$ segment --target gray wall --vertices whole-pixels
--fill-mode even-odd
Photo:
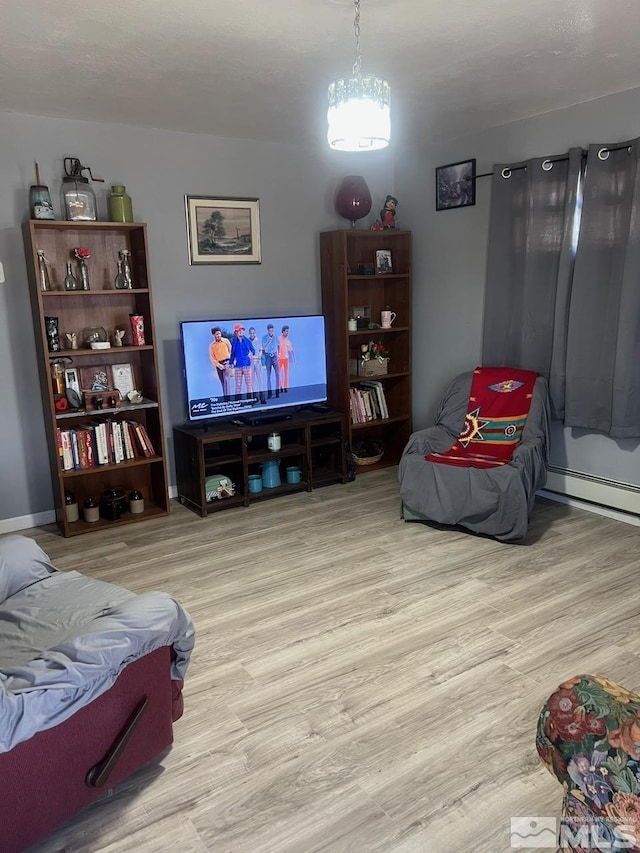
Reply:
[[[490,178],[477,180],[477,206],[459,210],[435,212],[434,167],[476,157],[478,173],[490,172],[495,162],[514,162],[532,157],[562,153],[572,146],[623,141],[640,135],[640,89],[635,89],[468,136],[445,145],[426,145],[421,149],[411,149],[396,158],[396,185],[402,222],[414,231],[414,416],[416,429],[432,423],[436,407],[449,380],[458,373],[480,364],[490,189]],[[604,436],[577,430],[567,430],[555,424],[552,445],[552,464],[625,483],[640,484],[640,450],[638,440],[614,440]]]
[[[388,151],[360,157],[328,152],[320,139],[316,150],[115,125],[0,113],[0,261],[4,264],[6,282],[0,285],[0,472],[0,519],[16,518],[50,510],[53,506],[20,223],[28,217],[28,189],[33,180],[33,161],[38,160],[43,181],[50,186],[58,213],[62,158],[72,155],[91,165],[94,175],[107,179],[103,189],[94,183],[100,202],[99,219],[107,219],[105,198],[111,183],[124,183],[133,197],[135,220],[148,222],[156,324],[171,483],[175,482],[170,436],[173,425],[184,421],[185,406],[180,375],[179,320],[217,316],[313,313],[321,310],[318,247],[318,232],[347,225],[333,212],[333,195],[342,175],[363,174],[371,189],[376,211],[387,192],[393,192],[392,156]],[[190,267],[187,261],[184,206],[184,194],[258,197],[260,201],[262,265]]]

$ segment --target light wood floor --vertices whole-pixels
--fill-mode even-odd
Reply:
[[[356,482],[217,513],[204,520],[174,502],[170,518],[64,540],[49,528],[29,531],[61,569],[76,569],[135,591],[162,589],[172,594],[190,611],[197,629],[197,644],[185,688],[185,715],[176,725],[174,749],[32,849],[34,853],[205,853],[339,853],[507,853],[511,815],[558,816],[563,790],[538,761],[533,738],[540,705],[561,680],[581,672],[601,672],[634,690],[640,689],[640,629],[638,589],[640,529],[559,504],[541,502],[534,512],[527,545],[507,545],[454,530],[441,530],[400,521],[395,468],[360,476]]]

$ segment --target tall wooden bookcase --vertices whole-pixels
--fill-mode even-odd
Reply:
[[[411,231],[393,231],[338,230],[320,233],[320,244],[323,311],[326,316],[328,384],[329,406],[347,415],[349,441],[351,446],[360,439],[371,439],[382,443],[384,454],[380,461],[365,468],[357,468],[358,472],[397,464],[412,430],[412,407],[411,384],[412,268]],[[361,386],[365,377],[354,375],[353,365],[360,357],[360,347],[372,340],[382,343],[389,354],[388,374],[369,377],[383,384],[389,417],[354,424],[349,416],[350,390]],[[360,328],[356,331],[349,331],[348,320],[354,306],[367,306],[372,323],[380,324],[382,311],[388,307],[397,315],[391,328]],[[377,250],[388,250],[391,255],[392,272],[368,274],[367,270],[376,269],[376,254]]]
[[[23,223],[23,231],[36,345],[57,521],[64,536],[70,536],[168,514],[169,510],[163,429],[146,225],[137,223],[75,222],[34,220]],[[65,365],[80,369],[102,365],[130,365],[134,387],[143,395],[143,402],[131,404],[126,400],[110,409],[108,400],[100,411],[84,408],[59,411],[55,406],[61,395],[55,393],[52,377],[52,364],[62,357],[71,359]],[[153,446],[154,455],[140,455],[126,461],[64,470],[59,449],[59,431],[74,432],[96,423],[125,420],[143,425]],[[90,523],[83,519],[82,506],[85,499],[93,497],[99,500],[106,489],[141,490],[145,501],[144,513],[138,514],[123,513],[119,521],[103,519]],[[66,291],[62,288],[67,265],[76,247],[85,247],[92,253],[89,262],[90,291]],[[124,345],[107,349],[90,349],[83,340],[83,329],[104,327],[111,340],[115,329],[125,330]],[[130,251],[134,289],[115,290],[114,283],[120,249]],[[49,352],[44,317],[57,317],[62,348],[60,352]],[[43,292],[39,284],[37,252],[43,249],[50,266],[52,290]],[[141,314],[144,319],[145,345],[133,346],[129,314]],[[74,493],[80,508],[80,520],[68,523],[65,512],[65,491]],[[74,332],[78,335],[79,349],[69,349],[65,334]]]

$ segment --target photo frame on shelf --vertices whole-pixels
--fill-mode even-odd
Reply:
[[[185,196],[185,202],[190,264],[261,264],[259,200],[255,198],[219,198],[203,196]]]
[[[460,208],[475,205],[476,201],[476,159],[468,160],[437,167],[435,171],[436,211]]]
[[[68,392],[70,389],[80,396],[81,390],[78,371],[77,367],[66,367],[64,373],[65,386]]]
[[[82,391],[104,391],[113,390],[113,379],[111,365],[106,364],[104,365],[88,365],[79,368],[79,376]]]
[[[387,274],[393,272],[392,258],[391,251],[387,249],[380,249],[375,251],[375,270],[376,274]]]
[[[112,364],[112,376],[113,388],[119,391],[122,397],[125,398],[129,392],[135,390],[135,383],[132,365],[129,363]]]

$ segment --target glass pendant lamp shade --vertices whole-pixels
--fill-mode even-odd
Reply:
[[[334,150],[353,152],[384,149],[390,142],[390,87],[386,80],[374,75],[334,80],[329,86],[328,132],[327,137],[329,145]]]
[[[327,139],[330,147],[335,150],[353,152],[377,150],[387,147],[390,140],[390,86],[386,80],[378,76],[362,74],[362,59],[360,45],[360,10],[361,0],[354,0],[355,15],[354,22],[354,30],[356,46],[355,59],[351,77],[336,79],[330,85],[328,91],[329,106],[327,115],[328,123]]]
[[[369,215],[372,205],[372,200],[370,192],[365,180],[362,176],[355,176],[351,175],[344,178],[338,188],[334,204],[336,212],[342,217],[349,220],[352,228],[356,228],[356,221]]]

